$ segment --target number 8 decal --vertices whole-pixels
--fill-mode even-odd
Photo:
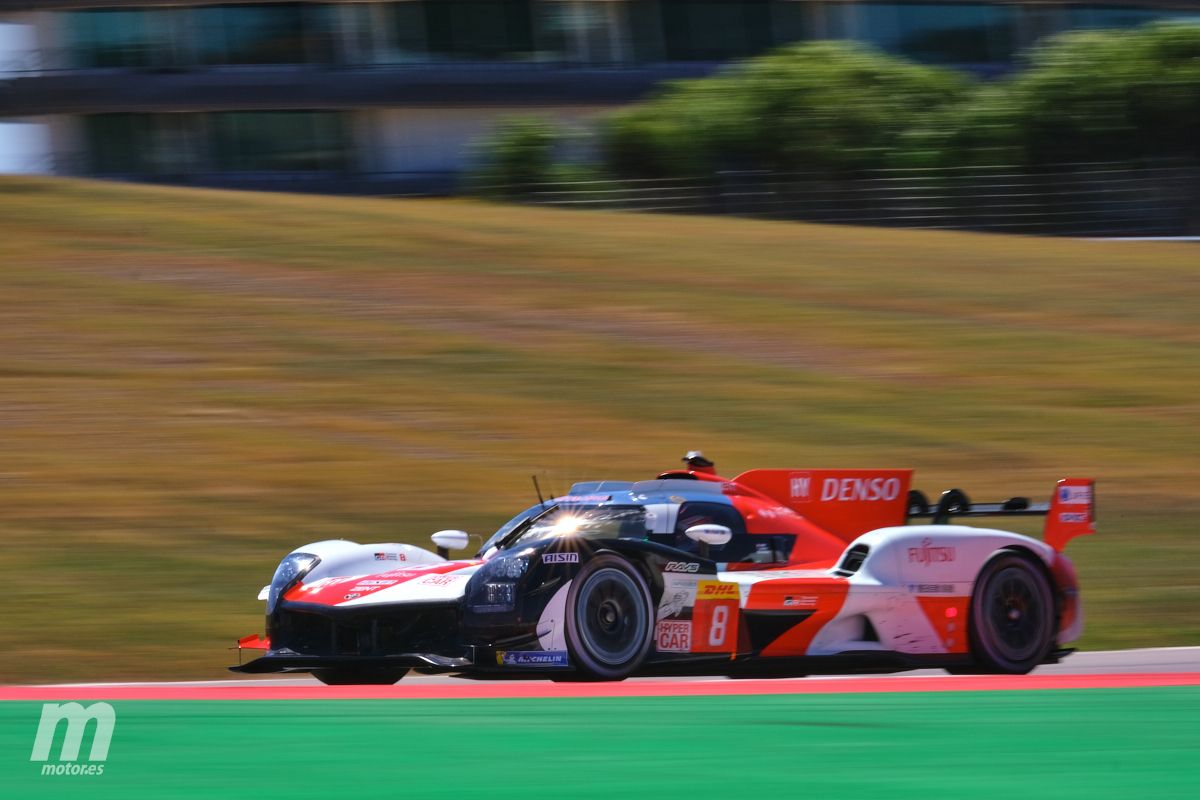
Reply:
[[[729,606],[722,604],[714,607],[712,615],[708,639],[708,643],[710,647],[719,647],[724,645],[726,639],[729,616]]]
[[[693,631],[692,652],[703,653],[733,653],[737,648],[739,619],[738,586],[731,582],[701,581],[697,588],[696,601],[693,610]]]

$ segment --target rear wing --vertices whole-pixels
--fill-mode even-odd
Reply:
[[[951,489],[943,492],[936,505],[931,505],[926,496],[916,489],[908,492],[907,520],[930,518],[933,524],[947,524],[954,517],[1001,516],[1047,516],[1044,532],[1044,541],[1057,551],[1061,551],[1069,541],[1077,536],[1094,534],[1095,508],[1094,480],[1085,478],[1069,478],[1058,481],[1050,503],[1032,503],[1025,497],[1014,497],[1001,502],[985,503],[972,503],[961,489]]]
[[[912,470],[798,470],[758,469],[745,472],[733,479],[734,483],[765,495],[790,508],[817,526],[849,543],[868,531],[884,527],[903,525],[905,521],[906,499],[911,482]]]

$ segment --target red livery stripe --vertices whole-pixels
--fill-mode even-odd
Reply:
[[[677,681],[657,679],[604,683],[551,683],[544,681],[506,681],[489,684],[464,682],[460,685],[409,683],[402,682],[394,686],[255,686],[251,681],[244,685],[197,685],[21,686],[0,687],[0,701],[127,700],[200,700],[443,699],[448,700],[518,698],[625,697],[918,692],[1095,689],[1200,685],[1199,672],[1074,675],[857,677],[830,679],[818,679]]]

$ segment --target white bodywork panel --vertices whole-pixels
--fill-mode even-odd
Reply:
[[[474,562],[464,562],[458,570],[435,569],[447,565],[447,561],[434,553],[412,545],[393,543],[360,544],[344,540],[326,540],[299,547],[293,552],[318,555],[322,560],[302,581],[301,593],[322,591],[331,583],[342,582],[347,600],[336,604],[340,607],[413,602],[452,601],[462,596],[469,578],[479,566]],[[260,599],[265,599],[264,593],[260,593]]]
[[[436,602],[453,601],[463,596],[469,579],[479,567],[466,566],[451,573],[431,574],[405,579],[395,585],[385,588],[367,596],[340,603],[338,607],[350,607],[371,605],[422,602]],[[351,587],[350,592],[354,592],[356,587]]]
[[[328,577],[353,576],[365,576],[405,567],[445,563],[444,559],[434,553],[412,545],[393,543],[360,544],[346,540],[325,540],[297,548],[293,553],[307,553],[319,556],[322,560],[306,577],[306,582]]]
[[[986,562],[1000,549],[1025,548],[1049,566],[1055,551],[1040,541],[1007,531],[956,525],[916,525],[884,528],[866,533],[849,545],[867,545],[871,550],[859,570],[847,579],[850,585],[842,610],[816,634],[809,646],[808,655],[830,655],[850,651],[883,650],[913,655],[943,653],[966,643],[968,620],[964,616],[946,624],[945,639],[934,627],[917,597],[970,598],[976,579]],[[867,619],[878,634],[879,642],[861,640]]]
[[[572,581],[567,581],[553,596],[543,611],[538,623],[536,631],[542,649],[548,651],[566,651],[567,647],[565,635],[566,623],[565,616],[567,612],[566,601]]]

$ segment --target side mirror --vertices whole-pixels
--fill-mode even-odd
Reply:
[[[718,546],[728,543],[732,537],[732,531],[727,527],[714,524],[701,524],[686,529],[685,534],[688,538],[703,544]]]
[[[449,559],[449,550],[460,550],[466,548],[469,544],[469,534],[461,530],[443,530],[432,534],[431,538],[437,549],[437,554],[444,559]]]
[[[708,550],[710,546],[719,546],[728,543],[732,537],[732,531],[728,527],[715,524],[702,524],[687,528],[685,534],[688,538],[699,543],[699,555],[704,558],[709,558]]]

